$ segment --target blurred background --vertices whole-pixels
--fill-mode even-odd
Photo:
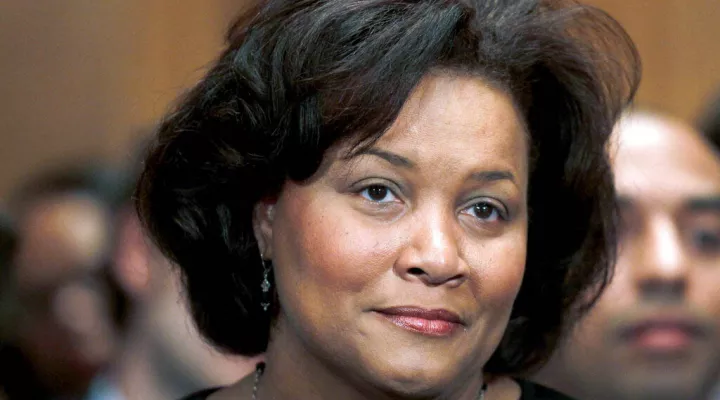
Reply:
[[[221,47],[224,32],[233,16],[247,6],[248,0],[212,0],[179,2],[167,0],[71,0],[44,2],[17,0],[0,1],[0,131],[2,135],[0,150],[0,198],[7,195],[29,172],[70,159],[100,157],[118,161],[127,157],[130,144],[161,116],[176,96],[196,80]],[[587,2],[606,10],[624,25],[638,45],[644,64],[644,76],[638,103],[690,120],[694,119],[710,95],[720,83],[720,52],[716,51],[720,30],[720,3],[716,0],[591,0]]]
[[[49,215],[35,215],[29,206],[18,210],[17,201],[44,201],[60,193],[64,199],[51,202],[67,216],[90,205],[99,206],[93,215],[76,216],[81,231],[96,239],[106,233],[106,243],[82,242],[83,256],[92,257],[84,271],[75,257],[67,260],[74,275],[62,279],[83,283],[85,291],[64,293],[63,301],[33,298],[35,302],[54,304],[52,310],[40,310],[37,340],[61,346],[64,342],[96,340],[92,349],[77,349],[82,355],[62,354],[43,362],[65,366],[76,357],[78,376],[59,377],[50,366],[47,375],[67,386],[47,390],[81,392],[106,366],[122,337],[134,337],[132,331],[171,331],[185,320],[180,311],[167,304],[177,302],[175,279],[153,268],[124,270],[124,262],[141,260],[143,265],[163,263],[137,242],[137,226],[127,215],[127,193],[135,173],[138,146],[179,94],[197,81],[222,48],[225,32],[234,17],[252,3],[248,0],[171,1],[167,0],[75,0],[53,1],[2,0],[0,6],[0,209],[12,207],[15,220],[18,230],[29,236],[34,223],[52,227]],[[694,123],[720,88],[720,52],[716,51],[720,30],[720,0],[585,0],[619,19],[636,43],[645,65],[637,104]],[[253,367],[249,360],[232,360],[220,377],[189,379],[203,374],[193,371],[164,371],[166,380],[195,383],[181,390],[185,391],[214,382],[223,383]],[[90,171],[46,178],[44,191],[28,191],[28,182],[38,184],[37,176],[73,165],[92,165],[92,178],[78,176]],[[175,347],[158,351],[150,338],[147,347],[135,349],[136,354],[162,354],[164,366],[177,365],[178,348],[188,348],[185,337],[177,339]],[[49,317],[70,320],[95,315],[88,331],[74,339]],[[58,278],[15,272],[24,276],[30,292],[57,295],[58,282],[47,284],[39,281]],[[54,262],[60,259],[55,249],[40,247],[25,250],[31,256],[19,256],[18,264],[43,265],[32,256],[54,254]],[[71,205],[63,195],[92,192],[92,198],[74,198]],[[167,295],[149,296],[147,286],[156,293],[158,279],[161,287],[168,287]],[[100,171],[114,165],[127,174],[120,177]],[[3,305],[0,300],[0,341],[3,333]],[[56,342],[46,341],[54,328],[59,332]],[[129,360],[126,366],[129,370],[137,369],[138,360]],[[136,398],[153,398],[158,393],[146,392]],[[84,316],[72,316],[72,309],[81,309]],[[173,342],[160,334],[156,342]],[[93,382],[102,393],[102,378]],[[86,284],[88,275],[94,277],[93,285]],[[71,220],[62,220],[60,226],[69,226]],[[15,290],[23,290],[22,284],[14,283]],[[103,338],[87,339],[91,333]],[[114,270],[106,271],[109,264],[115,265]],[[95,270],[105,271],[102,277]]]

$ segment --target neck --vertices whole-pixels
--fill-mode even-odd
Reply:
[[[258,399],[293,399],[297,398],[363,400],[401,400],[418,398],[444,400],[477,400],[483,384],[481,374],[468,374],[465,385],[457,385],[457,390],[449,390],[437,396],[397,393],[373,383],[356,374],[346,371],[341,362],[333,364],[318,357],[293,335],[288,335],[288,330],[279,325],[274,330],[274,334],[265,357],[266,367],[259,381],[258,388]]]
[[[111,379],[125,399],[179,398],[203,387],[206,383],[188,373],[183,373],[185,365],[174,365],[184,363],[164,355],[158,340],[162,340],[149,332],[157,327],[147,326],[148,316],[142,313],[133,316],[119,356],[111,372]]]
[[[167,389],[154,370],[149,354],[150,350],[146,340],[140,335],[130,335],[127,340],[124,350],[118,359],[111,373],[111,379],[125,399],[156,398],[177,398],[183,394],[170,393],[170,388]]]
[[[252,370],[257,358],[234,357],[216,353],[197,336],[195,332],[185,334],[177,331],[190,328],[182,324],[177,327],[160,326],[144,323],[150,320],[148,316],[139,316],[139,320],[131,324],[120,356],[117,360],[112,371],[111,379],[126,399],[165,399],[180,398],[200,389],[231,384]]]
[[[144,332],[144,329],[130,329],[121,354],[113,368],[111,377],[121,393],[126,399],[179,398],[198,388],[192,379],[181,379],[173,376],[166,366],[160,365],[167,362],[157,355],[158,351],[152,337]],[[187,381],[186,384],[178,385],[182,381]],[[191,385],[192,389],[188,389],[187,385]]]

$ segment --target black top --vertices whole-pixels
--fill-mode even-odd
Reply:
[[[521,389],[521,395],[520,400],[574,400],[566,395],[541,385],[525,380],[515,379]]]
[[[573,400],[573,399],[556,391],[529,381],[517,379],[516,380],[521,389],[521,395],[520,400]],[[214,388],[212,389],[207,389],[193,394],[182,399],[183,400],[205,400],[212,394],[221,389],[222,388]]]
[[[42,385],[29,360],[25,355],[18,347],[0,342],[0,398],[11,400],[44,399],[49,399],[55,397],[51,391],[46,387]]]
[[[192,394],[180,400],[205,400],[212,394],[218,391],[223,388],[212,388],[210,389],[206,389]]]

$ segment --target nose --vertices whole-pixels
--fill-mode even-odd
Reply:
[[[649,222],[638,250],[639,258],[635,273],[637,285],[642,295],[647,298],[656,300],[671,301],[681,300],[684,296],[686,289],[689,270],[689,265],[686,252],[683,245],[681,234],[675,222],[670,218],[657,218]]]
[[[412,281],[419,281],[429,286],[438,286],[446,284],[455,286],[459,285],[467,279],[467,270],[459,255],[457,234],[454,228],[452,216],[441,215],[440,211],[419,216],[414,216],[410,227],[408,241],[396,261],[395,266],[396,273],[405,280]]]

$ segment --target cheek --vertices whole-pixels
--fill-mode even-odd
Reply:
[[[714,320],[720,332],[720,290],[717,289],[720,282],[720,265],[703,265],[698,263],[693,269],[688,289],[691,304],[698,310]]]
[[[632,279],[631,260],[620,256],[618,260],[613,277],[596,303],[580,321],[575,328],[574,339],[579,348],[597,351],[604,351],[607,341],[619,320],[623,319],[625,315],[637,309],[638,305]]]
[[[634,280],[633,267],[636,263],[630,252],[620,251],[611,280],[605,288],[603,292],[586,319],[592,320],[594,328],[600,329],[601,326],[608,328],[619,319],[624,317],[628,312],[634,312],[633,310],[640,306],[637,291]]]
[[[480,245],[468,256],[468,262],[479,275],[475,281],[478,282],[477,295],[481,300],[480,304],[494,310],[503,310],[509,312],[521,286],[526,262],[526,233],[524,229],[505,236],[500,239]]]
[[[314,307],[311,303],[317,301],[324,310],[328,305],[328,299],[341,303],[349,301],[349,294],[361,292],[378,280],[388,269],[388,257],[396,240],[385,235],[383,231],[363,223],[352,210],[339,201],[323,200],[323,193],[313,193],[307,188],[301,187],[285,195],[278,204],[276,222],[273,226],[273,243],[274,261],[277,265],[276,280],[287,289],[288,301],[302,303]]]

